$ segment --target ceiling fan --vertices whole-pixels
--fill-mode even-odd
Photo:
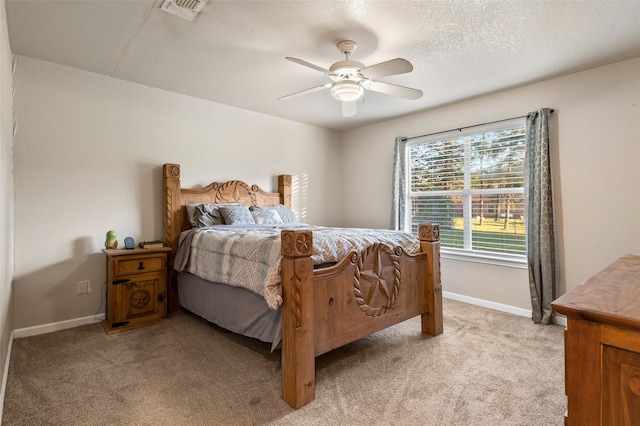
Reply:
[[[321,72],[329,76],[334,82],[300,91],[278,98],[280,100],[288,99],[326,89],[330,89],[331,96],[342,102],[342,115],[347,118],[356,114],[356,101],[363,96],[365,89],[385,94],[413,100],[420,98],[424,92],[420,90],[372,80],[376,78],[412,72],[413,68],[412,64],[401,57],[366,67],[361,62],[350,60],[349,56],[357,49],[357,42],[346,40],[337,43],[338,49],[345,55],[345,60],[337,62],[330,66],[328,70],[303,60],[291,57],[285,57],[288,60]]]

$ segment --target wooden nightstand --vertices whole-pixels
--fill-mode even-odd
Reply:
[[[112,334],[163,322],[170,321],[167,317],[167,255],[171,248],[164,247],[156,249],[106,249],[102,250],[107,256],[106,319],[101,323],[108,334]]]

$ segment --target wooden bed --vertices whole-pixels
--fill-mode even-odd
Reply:
[[[281,281],[284,302],[281,307],[282,325],[282,398],[296,410],[314,399],[315,391],[315,357],[341,346],[416,316],[421,315],[421,332],[434,336],[443,332],[439,250],[439,225],[421,224],[419,230],[421,252],[411,255],[383,244],[373,244],[359,253],[354,252],[333,266],[314,270],[312,255],[313,236],[310,230],[283,230],[281,234]],[[176,164],[163,164],[163,242],[172,249],[168,263],[172,266],[181,232],[191,228],[186,216],[186,204],[229,203],[263,206],[282,204],[291,207],[292,175],[279,175],[278,180],[278,192],[269,192],[237,180],[211,184],[203,188],[192,189],[180,188],[180,166]],[[170,282],[168,294],[169,311],[180,309],[175,271],[170,267]],[[391,296],[384,295],[384,304],[375,304],[366,300],[380,301],[382,292],[371,298],[377,287],[372,284],[375,280],[384,280],[388,283],[393,283]]]

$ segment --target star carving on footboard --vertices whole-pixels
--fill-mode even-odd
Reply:
[[[290,232],[283,232],[281,240],[283,254],[289,256],[294,257],[302,255],[303,256],[312,253],[312,238],[310,232],[306,231],[307,232],[298,232],[294,233]]]
[[[366,247],[359,255],[354,274],[354,294],[359,307],[367,315],[373,317],[381,316],[394,306],[399,289],[400,279],[399,256],[386,244],[375,243]]]

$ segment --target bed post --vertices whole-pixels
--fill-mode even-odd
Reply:
[[[426,266],[427,270],[428,312],[421,315],[422,327],[422,332],[434,336],[438,335],[443,333],[442,292],[440,277],[440,242],[439,240],[440,228],[438,224],[420,224],[418,230],[418,235],[420,240],[421,252],[427,253],[427,262]]]
[[[296,410],[314,399],[315,394],[315,314],[313,276],[312,243],[312,232],[308,230],[283,230],[281,234],[281,252],[283,256],[281,263],[281,278],[284,302],[281,308],[282,322],[282,399]]]
[[[167,306],[169,313],[180,309],[177,290],[177,280],[176,273],[173,266],[179,238],[182,219],[180,215],[181,211],[180,200],[180,166],[177,164],[163,164],[163,198],[165,210],[163,213],[163,244],[172,248],[172,251],[168,253],[168,268],[169,274]]]
[[[280,194],[280,203],[290,208],[291,208],[292,179],[292,175],[278,175],[278,191]]]

